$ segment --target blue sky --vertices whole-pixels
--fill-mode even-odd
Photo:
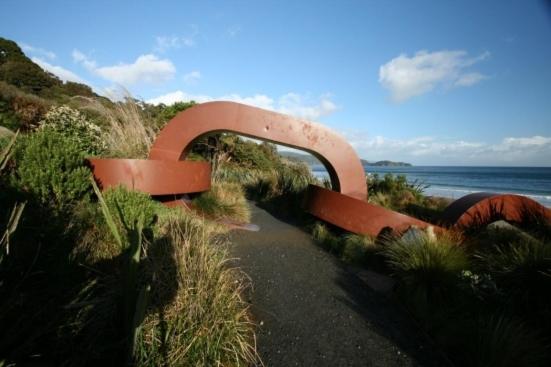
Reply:
[[[171,102],[193,98],[199,101],[222,99],[238,101],[322,122],[345,136],[363,158],[401,160],[420,165],[551,165],[551,9],[542,1],[197,1],[96,1],[92,2],[4,0],[0,5],[0,36],[15,40],[34,61],[64,79],[84,81],[102,94],[122,85],[137,97],[153,102]]]

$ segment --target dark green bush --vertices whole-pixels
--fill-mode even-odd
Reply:
[[[24,139],[20,139],[16,151],[16,175],[13,182],[21,189],[29,193],[40,203],[61,208],[83,197],[90,190],[90,170],[85,166],[84,155],[77,143],[56,132],[45,130],[29,135]]]

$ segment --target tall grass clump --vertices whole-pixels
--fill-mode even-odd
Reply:
[[[106,135],[104,133],[104,138],[107,149],[109,155],[114,157],[137,158],[147,158],[151,146],[156,136],[156,132],[154,127],[154,122],[148,120],[141,108],[131,97],[127,96],[124,101],[115,103],[110,108],[94,100],[89,107],[100,115],[102,119],[107,121]]]
[[[250,221],[250,211],[246,201],[243,187],[240,184],[227,182],[214,182],[209,191],[202,193],[193,199],[193,204],[201,213],[210,218],[218,220],[223,220],[241,223],[246,223]]]
[[[242,366],[251,364],[257,360],[252,325],[248,317],[247,306],[241,297],[246,285],[243,281],[243,276],[235,269],[228,268],[226,251],[220,237],[211,237],[205,229],[204,220],[186,213],[174,213],[165,217],[162,222],[164,234],[149,250],[147,266],[153,277],[151,300],[137,343],[136,360],[138,366]]]
[[[470,267],[468,256],[464,249],[460,244],[456,236],[448,234],[442,234],[435,238],[423,232],[419,231],[416,235],[389,240],[382,250],[382,254],[386,259],[391,270],[400,283],[400,290],[418,314],[424,317],[428,317],[434,308],[456,296],[462,272]]]

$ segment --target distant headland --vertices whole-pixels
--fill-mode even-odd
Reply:
[[[280,151],[279,155],[288,159],[293,160],[300,161],[305,163],[309,165],[322,165],[322,163],[315,157],[311,155],[296,152],[286,151]],[[412,164],[404,162],[396,162],[388,160],[385,160],[373,162],[362,159],[360,160],[363,166],[393,167],[411,167]]]

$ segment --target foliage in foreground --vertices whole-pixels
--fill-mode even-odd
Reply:
[[[240,299],[245,284],[241,272],[228,268],[221,226],[191,214],[167,209],[152,200],[149,196],[119,188],[109,190],[96,201],[92,195],[89,169],[84,166],[84,158],[93,151],[72,136],[72,123],[89,122],[83,114],[69,111],[45,122],[43,128],[29,130],[18,142],[15,153],[6,163],[6,174],[0,177],[0,187],[10,189],[1,191],[0,200],[11,205],[20,197],[28,198],[30,204],[21,219],[20,230],[13,236],[9,254],[0,263],[0,321],[6,334],[0,336],[0,363],[35,363],[73,365],[131,364],[138,365],[249,365],[255,361],[254,328],[248,318],[247,304]],[[139,106],[119,105],[120,110],[98,112],[99,120],[119,126],[117,132],[110,131],[105,153],[109,156],[144,156],[150,145],[154,125]],[[230,207],[243,207],[243,192],[227,186],[221,200]],[[245,214],[237,210],[231,213],[244,218]],[[215,209],[214,218],[222,215]],[[7,215],[2,206],[2,219]],[[1,147],[8,141],[2,137]],[[107,109],[114,105],[101,105]]]
[[[145,366],[172,365],[207,366],[214,365],[229,366],[246,365],[256,360],[256,354],[254,346],[254,336],[247,312],[247,307],[241,296],[245,286],[237,269],[228,269],[225,263],[227,258],[221,238],[211,237],[206,230],[203,220],[192,216],[173,213],[163,220],[163,236],[151,249],[146,265],[149,273],[154,274],[156,285],[152,286],[152,299],[138,341],[136,356],[138,365]],[[168,304],[162,300],[171,299]]]
[[[16,176],[14,180],[15,185],[34,196],[41,204],[46,205],[53,204],[62,207],[82,198],[90,189],[90,171],[84,164],[85,155],[78,143],[54,131],[42,130],[27,136],[21,140],[16,149]]]
[[[448,233],[434,237],[418,232],[417,236],[399,239],[390,239],[382,251],[399,283],[397,294],[429,333],[447,352],[450,357],[457,365],[468,366],[547,366],[551,360],[549,345],[551,338],[547,297],[551,281],[547,275],[551,269],[549,262],[549,245],[541,243],[520,243],[508,242],[511,236],[499,235],[501,243],[495,243],[474,255],[468,239],[462,239]]]

